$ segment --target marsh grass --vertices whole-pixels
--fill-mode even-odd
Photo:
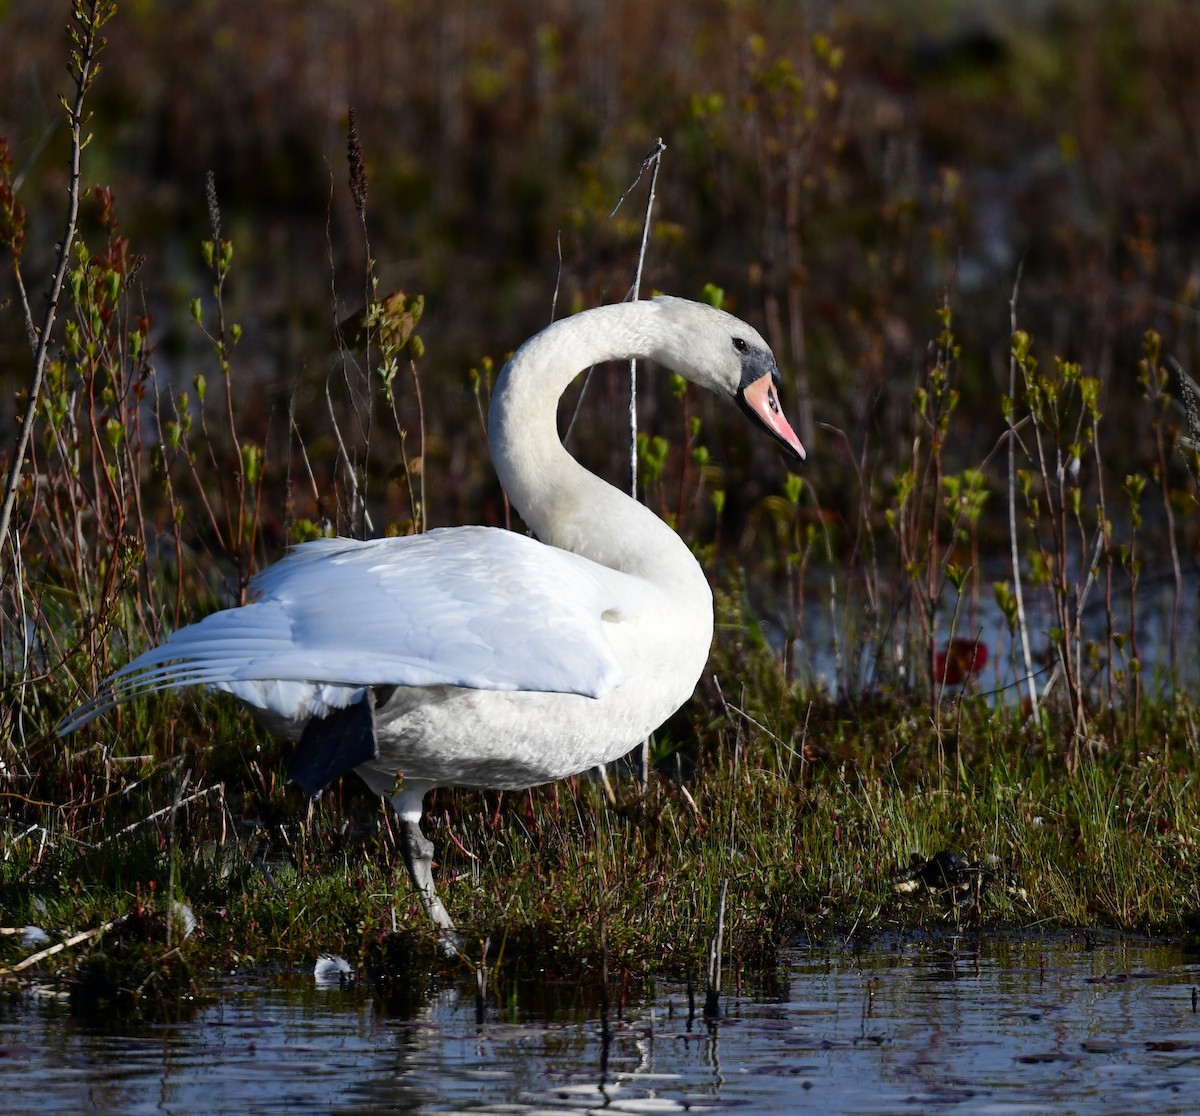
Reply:
[[[529,976],[598,989],[604,962],[612,989],[635,987],[665,972],[701,984],[721,880],[729,880],[724,939],[725,968],[733,981],[772,965],[779,948],[800,940],[866,937],[921,926],[955,930],[1116,928],[1139,933],[1194,933],[1199,899],[1194,751],[1176,724],[1160,724],[1162,751],[1098,754],[1073,775],[1039,744],[1013,752],[1020,719],[979,706],[965,712],[947,775],[939,778],[936,743],[916,706],[892,704],[848,724],[844,708],[809,708],[810,734],[823,736],[823,756],[787,770],[767,736],[718,723],[707,738],[686,744],[695,769],[685,785],[662,774],[642,794],[634,777],[620,780],[614,807],[596,779],[580,778],[519,795],[439,790],[429,804],[427,827],[436,843],[445,897],[468,942],[464,959],[442,959],[403,870],[387,810],[346,779],[311,811],[283,778],[283,757],[243,716],[224,711],[217,724],[240,742],[237,748],[206,749],[190,729],[177,731],[178,754],[126,765],[99,747],[75,752],[69,773],[44,765],[41,786],[19,803],[9,797],[0,905],[10,926],[38,925],[55,937],[124,917],[125,924],[25,977],[65,981],[81,1006],[103,1002],[161,1010],[175,994],[196,995],[209,972],[249,965],[307,969],[321,952],[341,953],[387,987],[484,961],[495,995]],[[994,868],[998,879],[973,902],[956,906],[933,894],[899,895],[892,885],[913,851],[928,855],[949,848]],[[199,928],[167,949],[167,918],[173,900],[189,904]],[[168,811],[183,768],[193,769],[192,796]],[[28,952],[11,936],[0,943],[0,957],[9,965]],[[785,724],[773,720],[772,734],[787,737]]]
[[[652,740],[653,779],[580,777],[518,795],[439,789],[427,805],[445,899],[468,943],[464,957],[444,959],[406,878],[389,810],[348,777],[311,805],[286,780],[287,751],[226,700],[183,694],[135,702],[62,741],[52,727],[107,674],[164,631],[244,597],[252,572],[292,542],[335,528],[356,533],[423,530],[433,499],[467,519],[508,522],[495,485],[452,467],[456,415],[433,417],[422,395],[421,295],[382,291],[368,231],[366,159],[352,121],[350,190],[361,231],[363,313],[346,317],[335,294],[331,320],[343,322],[330,372],[296,386],[282,422],[240,365],[243,332],[226,310],[238,260],[208,179],[209,236],[197,247],[209,288],[186,301],[206,357],[182,385],[159,376],[136,250],[123,236],[111,191],[83,195],[88,235],[61,243],[65,322],[51,346],[33,337],[28,459],[13,450],[14,530],[0,544],[0,918],[7,928],[40,926],[55,940],[113,925],[33,964],[19,934],[0,936],[0,984],[61,983],[82,1009],[141,1008],[163,1013],[203,990],[208,973],[248,964],[307,970],[321,952],[339,952],[401,999],[448,972],[482,973],[498,1002],[513,1006],[529,978],[620,994],[664,972],[702,985],[723,893],[722,967],[733,982],[770,969],[780,947],[805,938],[853,938],[911,928],[1119,928],[1129,932],[1195,934],[1200,903],[1200,747],[1196,710],[1175,669],[1194,648],[1177,628],[1188,539],[1195,539],[1196,451],[1183,455],[1161,337],[1147,331],[1140,347],[1147,436],[1141,456],[1110,462],[1100,385],[1079,364],[1038,356],[1037,338],[1020,330],[1014,291],[1009,397],[992,401],[997,438],[984,445],[957,421],[965,358],[949,292],[937,304],[929,350],[894,440],[836,431],[827,443],[849,480],[836,495],[795,476],[748,507],[736,508],[706,414],[680,383],[665,388],[683,423],[676,438],[644,432],[637,444],[643,496],[690,539],[718,590],[717,639],[695,700]],[[786,232],[766,270],[787,275],[766,306],[778,347],[809,375],[801,264],[800,163],[763,187],[762,202]],[[1013,552],[1009,578],[990,586],[1022,670],[1018,694],[985,694],[972,669],[951,682],[947,647],[978,637],[983,548]],[[1147,560],[1170,562],[1174,600],[1169,652],[1158,680],[1144,667],[1135,594]],[[893,886],[910,861],[945,849],[985,866],[995,879],[968,903]],[[752,76],[789,137],[818,103],[760,49]],[[833,685],[817,687],[796,643],[816,614],[831,618]],[[485,358],[459,383],[461,428],[483,429],[494,364]],[[3,245],[19,266],[26,248],[7,146],[0,164]],[[1106,614],[1103,640],[1088,639],[1080,617],[1098,599]],[[1026,604],[1049,601],[1052,630],[1030,633]],[[831,80],[842,59],[824,42],[812,63]],[[78,2],[77,26],[111,17],[110,6]],[[776,616],[783,646],[767,640],[757,618]],[[196,914],[194,933],[176,916],[181,903]]]

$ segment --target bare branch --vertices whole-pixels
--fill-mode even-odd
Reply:
[[[107,42],[99,32],[115,13],[115,5],[107,0],[76,0],[71,17],[79,30],[73,33],[79,46],[74,53],[75,97],[68,109],[71,133],[70,176],[65,227],[57,247],[58,255],[48,294],[45,313],[36,336],[33,374],[28,394],[28,401],[4,490],[3,506],[0,510],[0,539],[7,536],[44,381],[52,335],[78,224],[82,150],[90,138],[84,134],[84,104],[97,69],[97,59]]]

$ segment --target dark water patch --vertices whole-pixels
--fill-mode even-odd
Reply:
[[[597,1006],[584,999],[509,995],[477,1024],[472,985],[435,988],[401,1013],[362,984],[327,988],[277,977],[226,982],[188,1017],[159,1025],[79,1019],[61,1004],[9,1003],[0,1008],[0,1090],[7,1110],[50,1112],[473,1112],[482,1113],[754,1111],[880,1113],[929,1110],[959,1112],[1191,1112],[1200,1089],[1200,1017],[1191,1010],[1197,963],[1173,944],[1006,938],[907,940],[852,952],[817,945],[788,954],[780,969],[753,994],[723,997],[721,1020],[709,1023],[689,1012],[687,988],[667,983],[628,1005],[603,1038]]]

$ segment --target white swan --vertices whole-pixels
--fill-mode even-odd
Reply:
[[[449,944],[455,940],[453,924],[434,888],[431,845],[419,828],[424,794],[439,784],[522,790],[622,757],[689,698],[706,664],[713,628],[712,594],[702,570],[683,541],[650,510],[582,468],[563,448],[557,432],[557,401],[575,374],[591,365],[616,359],[647,358],[736,403],[799,460],[805,452],[778,405],[779,371],[767,344],[753,328],[725,312],[675,297],[594,308],[557,322],[525,343],[500,373],[487,425],[494,465],[505,492],[540,541],[504,530],[473,526],[434,530],[419,536],[373,540],[323,539],[302,544],[251,582],[251,602],[185,627],[108,678],[99,694],[58,726],[65,734],[135,694],[197,684],[235,694],[274,732],[300,742],[289,774],[311,795],[352,767],[377,794],[389,796],[401,820],[406,864],[428,914]]]

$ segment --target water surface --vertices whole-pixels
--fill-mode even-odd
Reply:
[[[185,1021],[170,1025],[75,1019],[64,1005],[35,1001],[0,1008],[0,1097],[11,1112],[472,1112],[485,1113],[742,1111],[751,1112],[1192,1113],[1200,1103],[1200,1019],[1192,999],[1200,962],[1172,945],[1140,942],[947,937],[896,940],[859,951],[829,944],[791,951],[760,989],[726,996],[716,1023],[691,1013],[686,988],[666,983],[625,1009],[604,1042],[596,1007],[562,993],[566,1006],[490,1006],[479,1024],[469,986],[436,989],[404,1014],[386,1006],[364,987],[317,988],[312,981],[230,978]]]

